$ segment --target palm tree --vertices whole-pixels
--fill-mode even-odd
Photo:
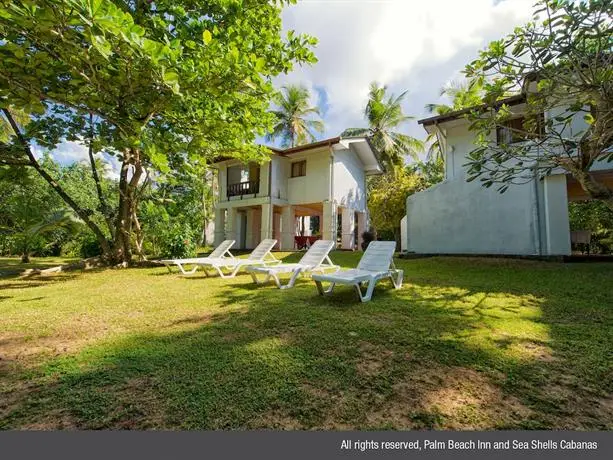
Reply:
[[[268,141],[275,138],[281,138],[282,142],[282,147],[293,147],[315,141],[316,139],[313,131],[320,133],[324,132],[324,123],[319,119],[320,113],[319,108],[309,106],[310,92],[304,85],[287,85],[282,87],[282,91],[277,94],[274,100],[277,108],[271,112],[276,116],[277,120],[274,126],[272,133],[267,136]]]
[[[418,155],[424,148],[423,142],[408,135],[395,131],[402,124],[414,118],[404,115],[401,104],[407,93],[406,91],[397,96],[393,94],[386,98],[387,86],[380,86],[376,81],[370,84],[369,97],[364,113],[369,125],[369,128],[351,128],[344,131],[340,136],[369,136],[380,155],[380,160],[389,171],[393,172],[396,167],[402,165],[406,154],[417,161]]]
[[[441,89],[439,95],[448,97],[452,104],[427,104],[425,107],[431,114],[442,115],[467,108],[476,106],[482,103],[483,91],[483,84],[481,80],[475,79],[470,80],[460,81],[455,80],[449,83]],[[428,145],[427,160],[438,162],[443,161],[442,155],[443,155],[438,134],[434,131],[426,137],[426,144]]]
[[[428,104],[424,107],[431,113],[441,115],[466,108],[476,106],[482,103],[483,93],[483,85],[481,80],[476,79],[462,81],[454,80],[441,88],[439,95],[445,96],[451,101],[451,105],[445,104]]]
[[[78,233],[82,228],[82,222],[75,217],[74,213],[70,210],[64,209],[53,211],[45,216],[41,216],[36,219],[30,220],[32,216],[27,214],[29,208],[26,206],[15,209],[19,215],[12,216],[16,218],[12,226],[0,226],[0,231],[4,231],[14,236],[21,253],[21,259],[22,263],[29,263],[32,247],[37,239],[46,234],[62,229],[72,235]]]

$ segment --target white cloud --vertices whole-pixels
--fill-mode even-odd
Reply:
[[[398,93],[409,90],[404,112],[418,117],[425,116],[424,104],[438,101],[440,88],[450,80],[458,77],[465,64],[477,57],[478,52],[492,40],[500,38],[512,31],[514,27],[525,23],[531,17],[533,0],[433,0],[329,1],[303,0],[283,12],[284,28],[313,35],[320,40],[315,52],[320,62],[314,65],[295,69],[290,75],[280,78],[278,83],[301,82],[310,87],[323,87],[327,93],[329,108],[325,120],[327,128],[325,136],[336,136],[346,127],[364,126],[362,112],[366,101],[369,83],[374,80],[388,85],[391,92]],[[425,132],[414,122],[402,129],[417,137],[424,138]]]
[[[89,165],[89,156],[87,147],[79,142],[73,141],[65,141],[58,144],[56,148],[50,151],[51,156],[54,160],[62,165],[69,165],[78,162],[85,162]],[[96,155],[97,158],[102,158],[104,165],[102,173],[105,177],[115,180],[119,180],[119,174],[121,166],[117,158],[106,153]],[[34,155],[39,160],[46,149],[34,143],[31,147]]]

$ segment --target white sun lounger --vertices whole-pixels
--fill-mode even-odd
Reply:
[[[226,240],[221,243],[206,257],[179,259],[168,259],[160,260],[159,262],[164,264],[168,268],[169,272],[172,272],[171,268],[173,265],[177,266],[180,272],[184,275],[193,274],[198,268],[200,263],[205,263],[214,260],[233,260],[234,256],[228,250],[235,244],[235,240]],[[195,265],[191,271],[186,271],[184,267],[186,265]]]
[[[373,241],[369,245],[362,257],[356,269],[349,269],[341,270],[335,273],[325,274],[313,274],[312,278],[315,282],[320,295],[331,294],[336,284],[353,285],[361,301],[364,302],[371,300],[374,288],[378,281],[385,278],[389,278],[392,282],[395,289],[399,289],[402,285],[403,271],[395,268],[393,261],[393,255],[396,247],[396,243],[392,241]],[[325,291],[321,282],[327,282],[331,283],[330,287]],[[365,293],[362,292],[362,285],[366,284],[367,288]]]
[[[325,270],[337,270],[341,267],[333,264],[329,257],[329,253],[333,248],[335,244],[333,241],[325,240],[317,240],[297,263],[283,264],[270,267],[248,267],[247,270],[251,275],[253,280],[256,284],[263,284],[273,279],[279,289],[288,289],[294,286],[296,279],[301,275],[305,273],[311,273],[316,271],[325,272]],[[282,285],[278,274],[291,273],[291,276],[287,284]],[[258,274],[266,276],[262,281],[257,278]]]
[[[201,266],[207,276],[209,276],[208,270],[213,269],[223,278],[233,278],[244,267],[262,265],[277,264],[281,262],[274,257],[270,251],[271,251],[278,241],[274,239],[265,239],[254,249],[248,257],[244,259],[238,258],[226,259],[214,259],[197,264]],[[224,273],[224,270],[229,270],[229,273]]]

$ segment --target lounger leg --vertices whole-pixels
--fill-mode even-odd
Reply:
[[[228,277],[230,278],[234,278],[240,270],[242,267],[241,265],[237,265],[236,267],[231,273]]]
[[[318,291],[320,295],[327,295],[331,294],[334,288],[336,283],[331,283],[329,288],[328,289],[324,289],[322,284],[321,281],[315,280],[316,286]]]
[[[369,280],[367,283],[367,288],[364,294],[362,292],[362,287],[364,282],[354,284],[354,288],[361,302],[366,302],[371,300],[373,293],[377,280]]]
[[[394,275],[390,276],[391,279],[395,289],[399,289],[402,287],[403,275],[403,270],[399,270],[396,272],[396,276],[394,279]]]
[[[303,270],[299,269],[294,271],[289,281],[286,285],[282,286],[279,281],[277,284],[280,289],[288,289],[293,287],[298,277],[301,275],[302,271]]]
[[[265,284],[270,280],[271,276],[270,272],[269,274],[268,272],[265,277],[261,282],[257,277],[256,272],[251,271],[249,272],[254,282],[255,283],[259,285]]]
[[[177,264],[178,267],[180,271],[183,275],[190,275],[196,272],[196,271],[198,267],[196,264],[194,267],[191,271],[187,271],[183,268],[182,264]]]

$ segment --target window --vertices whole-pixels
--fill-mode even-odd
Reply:
[[[302,160],[302,161],[295,162],[291,164],[291,178],[306,176],[306,160]]]
[[[522,116],[504,122],[502,126],[497,127],[496,133],[498,145],[505,144],[512,144],[524,141],[530,139],[541,138],[544,134],[544,116],[541,112],[536,119],[532,118],[532,119]]]

